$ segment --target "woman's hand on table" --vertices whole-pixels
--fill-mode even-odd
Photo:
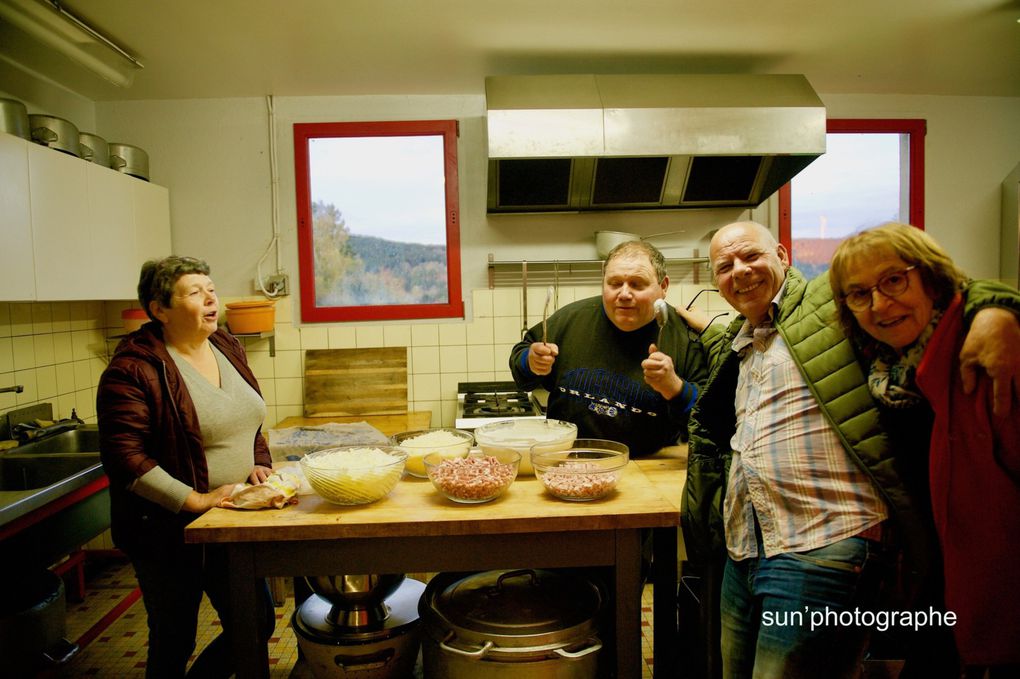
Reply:
[[[236,484],[225,484],[206,493],[202,493],[192,490],[182,507],[183,511],[199,514],[203,513],[212,508],[219,506],[221,502],[232,494]]]
[[[270,476],[273,474],[273,470],[269,467],[258,465],[256,465],[248,478],[248,482],[254,485],[262,483]]]

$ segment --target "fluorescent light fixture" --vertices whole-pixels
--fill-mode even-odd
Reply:
[[[132,84],[135,72],[144,67],[140,62],[107,38],[67,11],[60,7],[58,3],[45,0],[0,0],[0,18],[115,85],[126,88]]]

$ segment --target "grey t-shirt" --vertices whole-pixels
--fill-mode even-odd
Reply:
[[[254,438],[266,415],[265,403],[255,390],[245,381],[220,351],[212,347],[219,368],[220,386],[213,385],[204,377],[173,348],[168,346],[168,350],[180,372],[197,410],[208,468],[209,488],[213,489],[225,484],[245,482],[252,470]],[[135,481],[131,490],[171,511],[178,512],[193,488],[173,477],[158,465]]]

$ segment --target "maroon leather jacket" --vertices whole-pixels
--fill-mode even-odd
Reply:
[[[161,550],[183,543],[183,528],[197,515],[183,511],[176,515],[128,490],[133,481],[158,465],[175,478],[201,492],[208,492],[208,470],[199,423],[194,404],[179,372],[165,345],[160,324],[151,321],[121,341],[99,382],[97,404],[101,458],[110,483],[111,517],[114,543],[126,552]],[[222,352],[246,382],[260,394],[257,381],[247,362],[244,350],[237,339],[221,329],[209,337],[213,345]],[[260,429],[253,440],[253,464],[271,466],[271,454]]]

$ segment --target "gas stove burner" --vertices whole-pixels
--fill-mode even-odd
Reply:
[[[533,414],[530,399],[526,392],[517,392],[512,394],[493,393],[489,394],[465,394],[464,405],[464,415],[475,417],[494,417],[528,415]]]
[[[455,427],[471,429],[492,419],[533,418],[541,418],[541,414],[533,402],[529,393],[519,389],[513,381],[495,381],[491,382],[467,382],[458,384],[458,416]]]

